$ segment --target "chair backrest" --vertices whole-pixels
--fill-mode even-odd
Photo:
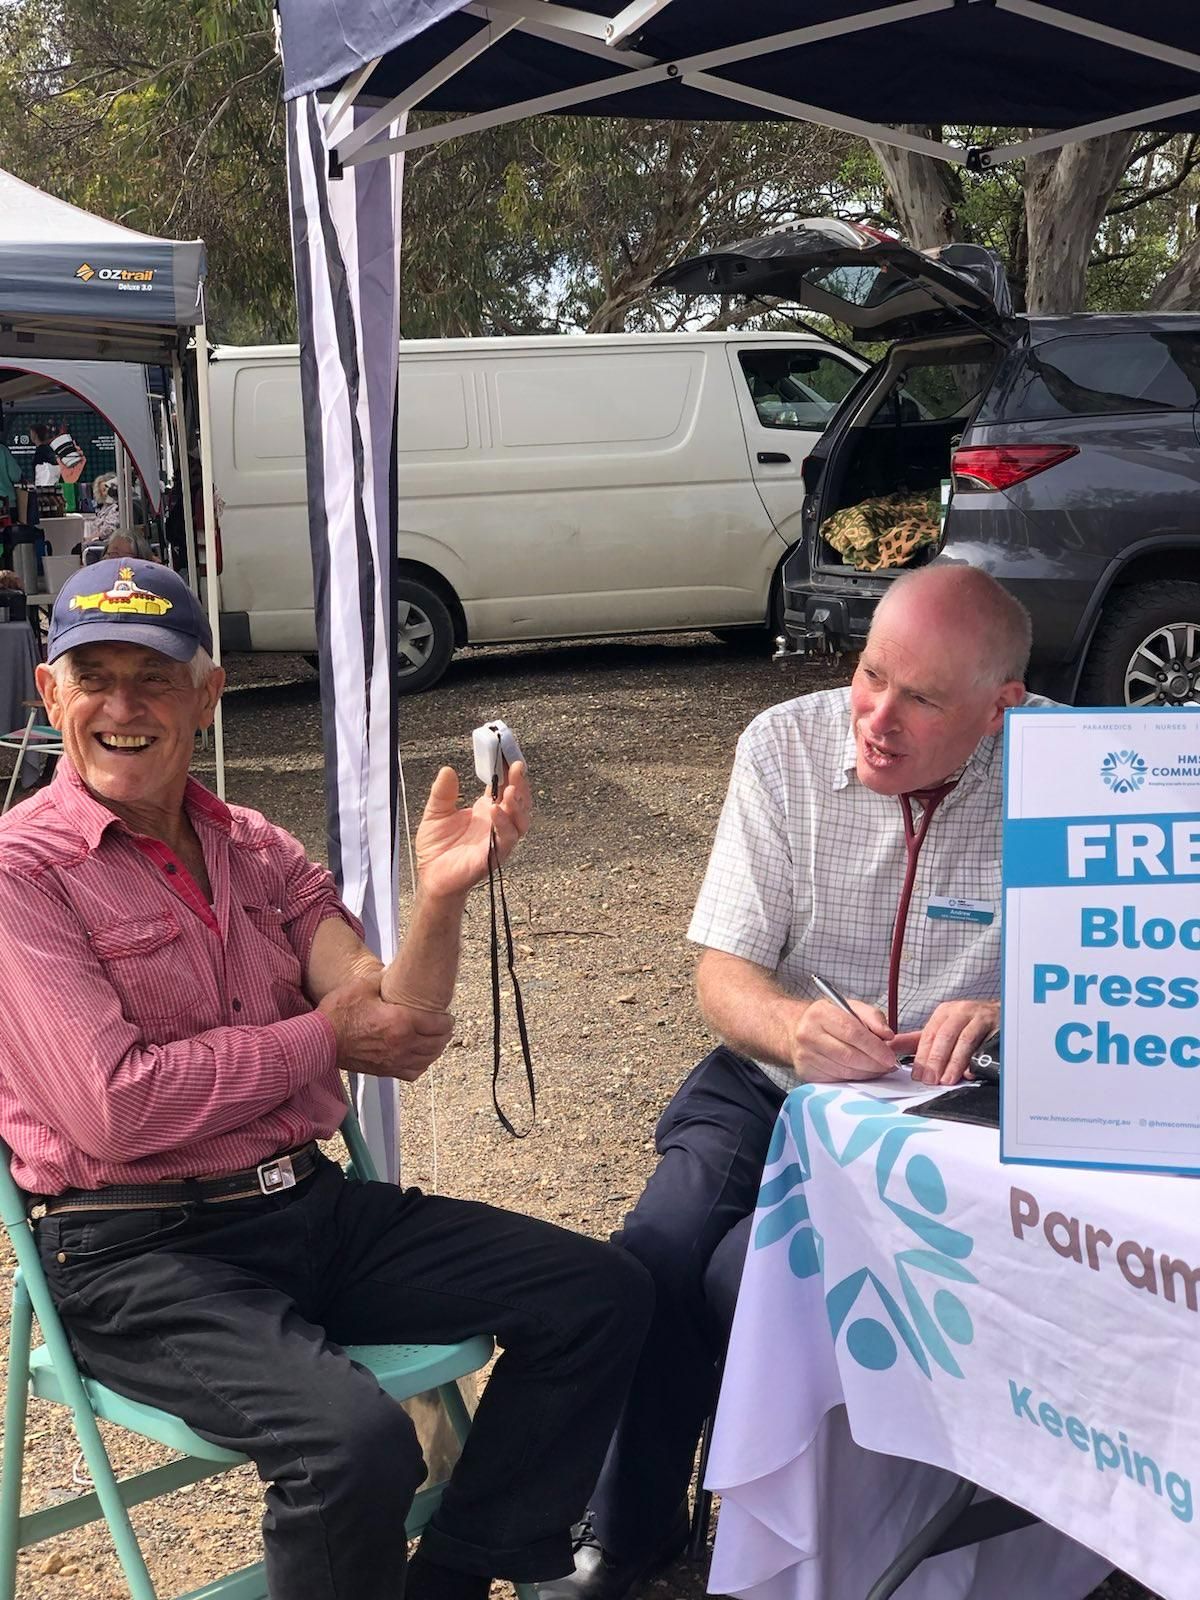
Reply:
[[[377,1171],[352,1102],[348,1098],[346,1112],[340,1130],[347,1149],[353,1174],[362,1181],[372,1181],[378,1178]]]
[[[4,1140],[0,1138],[0,1217],[11,1241],[18,1268],[44,1340],[55,1363],[63,1371],[67,1363],[73,1368],[74,1361],[65,1330],[50,1294],[35,1241],[27,1219],[25,1197],[13,1178],[11,1171],[12,1151]]]

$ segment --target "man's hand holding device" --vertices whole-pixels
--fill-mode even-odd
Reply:
[[[414,843],[421,890],[430,896],[464,896],[487,876],[489,853],[494,832],[498,862],[504,863],[529,827],[532,814],[532,795],[518,741],[504,723],[497,721],[475,730],[472,739],[476,773],[486,788],[470,808],[460,808],[459,778],[453,768],[443,767],[436,776]]]

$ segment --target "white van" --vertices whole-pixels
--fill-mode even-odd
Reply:
[[[712,333],[405,341],[401,350],[399,428],[400,689],[410,692],[432,685],[460,645],[689,629],[778,631],[781,560],[799,537],[803,461],[822,427],[867,364],[814,334]],[[211,370],[215,481],[223,500],[222,635],[228,649],[315,650],[297,347],[224,348],[216,350]]]

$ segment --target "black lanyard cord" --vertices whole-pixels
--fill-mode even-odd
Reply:
[[[497,1117],[505,1131],[515,1138],[525,1138],[536,1124],[536,1087],[522,996],[515,970],[515,951],[496,837],[493,829],[490,840],[488,858],[488,880],[491,924],[490,953],[493,1028],[493,1059],[492,1098]],[[507,969],[512,989],[516,1019],[527,1083],[531,1115],[530,1126],[522,1132],[517,1131],[499,1103],[498,1086],[501,1063],[501,1009],[499,932],[497,916],[497,897],[504,931]]]

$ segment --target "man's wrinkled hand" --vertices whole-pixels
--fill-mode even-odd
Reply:
[[[338,1039],[338,1068],[350,1072],[411,1081],[420,1077],[445,1049],[453,1033],[454,1019],[449,1013],[418,1010],[403,1004],[390,1004],[380,999],[380,978],[376,975],[352,979],[336,987],[322,999],[318,1008],[328,1019]]]
[[[853,1016],[834,1003],[822,999],[809,1003],[795,1024],[792,1035],[792,1064],[801,1082],[842,1082],[878,1078],[896,1067],[895,1054],[891,1046],[892,1032],[880,1010],[864,1002],[852,999]]]
[[[418,872],[423,890],[434,897],[464,896],[486,876],[491,838],[494,830],[500,863],[506,861],[529,827],[532,815],[532,797],[524,762],[515,762],[509,770],[506,785],[496,801],[486,791],[469,808],[459,807],[459,780],[453,768],[443,767],[436,776],[414,843]]]
[[[999,1026],[1000,1006],[996,1000],[958,1000],[939,1003],[921,1031],[895,1035],[893,1045],[897,1052],[914,1054],[915,1060],[912,1071],[913,1082],[947,1086],[959,1083],[968,1069],[970,1054]]]

